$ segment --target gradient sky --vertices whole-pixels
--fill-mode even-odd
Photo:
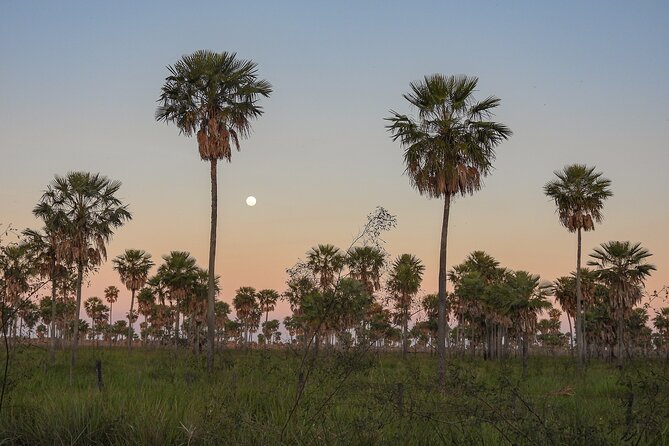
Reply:
[[[199,160],[195,139],[182,137],[174,126],[154,121],[156,102],[169,65],[197,49],[235,52],[258,63],[260,76],[272,82],[275,92],[263,103],[265,113],[232,161],[219,167],[219,217],[217,273],[222,276],[223,299],[230,302],[239,285],[285,290],[285,270],[317,243],[332,243],[345,249],[375,206],[383,206],[398,217],[398,226],[384,237],[393,257],[405,252],[416,254],[427,265],[423,291],[436,292],[442,203],[419,196],[403,174],[402,149],[388,137],[383,119],[391,110],[409,112],[403,96],[411,83],[430,73],[478,75],[479,99],[492,93],[502,99],[496,118],[514,130],[514,136],[499,147],[494,171],[478,194],[458,200],[452,208],[448,258],[449,268],[475,249],[483,249],[510,268],[527,270],[549,280],[574,270],[576,239],[559,225],[553,204],[541,192],[555,170],[574,162],[596,165],[612,182],[613,197],[604,204],[605,222],[584,237],[584,258],[597,244],[611,240],[630,240],[647,246],[658,269],[646,286],[650,291],[669,283],[668,143],[669,139],[669,2],[481,2],[407,1],[103,2],[1,1],[0,10],[0,222],[20,229],[39,225],[30,212],[54,175],[76,170],[99,172],[123,182],[120,194],[135,218],[117,232],[108,250],[111,259],[127,248],[147,249],[157,261],[171,250],[189,250],[203,267],[207,262],[210,200],[208,165]],[[83,298],[101,294],[108,284],[124,289],[107,261],[91,279]],[[125,291],[114,311],[115,320],[126,313],[130,298]],[[254,194],[259,203],[250,209],[243,200]],[[274,315],[286,316],[285,304]]]

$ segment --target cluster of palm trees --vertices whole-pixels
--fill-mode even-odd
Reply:
[[[375,246],[357,246],[344,251],[330,244],[320,244],[310,250],[300,268],[292,270],[284,294],[268,288],[260,291],[248,286],[239,288],[231,302],[237,318],[231,319],[231,306],[220,300],[215,304],[215,337],[220,342],[246,346],[253,342],[255,332],[259,344],[281,343],[280,321],[268,317],[281,299],[287,301],[293,313],[282,321],[292,344],[314,347],[346,348],[354,343],[401,350],[405,356],[411,347],[432,352],[438,344],[438,294],[420,295],[424,265],[412,254],[402,254],[389,263],[386,252]],[[50,324],[53,340],[88,334],[89,339],[126,340],[129,350],[137,338],[150,345],[190,346],[199,354],[206,336],[207,290],[208,274],[188,252],[174,251],[163,257],[153,276],[149,274],[155,265],[147,252],[130,248],[111,261],[131,297],[126,320],[112,321],[111,310],[121,291],[113,285],[104,289],[104,300],[93,295],[83,302],[91,324],[77,317],[76,294],[79,268],[62,262],[55,291],[36,300],[28,299],[30,291],[39,287],[43,273],[43,240],[26,231],[30,238],[2,248],[3,298],[20,308],[10,324],[10,337],[20,334],[23,327],[36,330],[37,337],[45,337]],[[530,348],[566,349],[574,340],[560,330],[561,311],[553,307],[548,298],[553,296],[570,323],[577,315],[577,274],[561,277],[552,283],[541,282],[537,275],[501,267],[499,262],[484,251],[475,251],[447,272],[454,291],[447,294],[446,319],[450,323],[445,346],[455,353],[482,353],[487,359],[498,359],[510,354],[522,356],[525,367]],[[654,319],[656,334],[646,326],[650,318],[646,307],[637,307],[643,294],[643,280],[655,267],[644,261],[651,254],[636,243],[611,242],[602,244],[590,254],[589,269],[581,267],[580,276],[584,313],[584,342],[590,355],[613,356],[615,344],[618,358],[641,351],[658,351],[669,346],[669,309],[662,309]],[[139,315],[145,317],[137,334],[133,328]]]

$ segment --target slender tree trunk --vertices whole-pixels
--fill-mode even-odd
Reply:
[[[528,361],[528,333],[523,333],[522,348],[522,353],[523,373],[523,377],[527,377]]]
[[[109,346],[110,350],[112,347],[112,318],[113,302],[110,301],[109,323],[108,326]]]
[[[403,330],[402,351],[402,359],[406,359],[407,354],[408,350],[408,338],[407,334],[408,330],[408,309],[405,307],[403,310],[403,317],[402,326]]]
[[[57,290],[55,274],[55,259],[52,263],[51,286],[51,339],[49,353],[49,363],[53,365],[55,362],[56,336],[56,326],[55,322],[56,316],[56,300]]]
[[[210,162],[211,190],[211,220],[210,243],[208,271],[208,300],[207,323],[207,367],[208,373],[212,373],[213,369],[214,354],[215,304],[215,266],[216,244],[217,214],[217,160],[213,158]]]
[[[130,310],[128,316],[128,353],[130,353],[132,349],[133,327],[133,314],[135,294],[135,290],[131,288],[131,303]]]
[[[446,266],[447,244],[448,226],[451,196],[447,194],[444,199],[444,206],[440,246],[439,267],[438,300],[438,379],[441,387],[445,386],[445,360],[446,362],[445,349],[446,321],[446,293],[447,273]]]
[[[619,310],[618,322],[617,327],[617,362],[619,367],[622,367],[624,363],[623,350],[623,334],[624,318],[624,314],[622,310]]]
[[[584,333],[583,308],[581,284],[581,253],[582,245],[581,228],[578,228],[577,233],[577,258],[576,281],[576,295],[577,301],[576,328],[577,354],[578,357],[577,362],[579,371],[583,372],[585,365],[585,356]]]
[[[572,325],[571,317],[567,314],[568,323],[569,327],[570,339],[570,352],[573,357],[573,349],[574,343]]]
[[[179,334],[179,312],[177,307],[175,304],[175,315],[176,319],[175,321],[174,344],[175,348],[178,348]]]
[[[81,305],[83,274],[83,264],[79,260],[77,267],[76,292],[76,309],[73,331],[73,336],[71,352],[70,375],[70,380],[72,383],[74,370],[76,365],[78,354],[79,328],[80,309]]]

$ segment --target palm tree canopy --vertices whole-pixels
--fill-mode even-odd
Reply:
[[[132,249],[128,249],[123,253],[112,260],[114,270],[118,272],[121,279],[126,287],[131,291],[135,291],[141,288],[147,281],[149,270],[155,265],[151,259],[151,255],[142,250]]]
[[[33,212],[36,216],[58,227],[62,237],[58,245],[59,257],[86,267],[97,265],[106,257],[106,244],[111,238],[115,229],[122,226],[124,222],[131,219],[131,214],[116,195],[121,185],[119,181],[113,181],[102,175],[85,172],[70,172],[65,177],[57,176],[47,188]]]
[[[155,295],[152,289],[147,287],[142,287],[137,296],[138,310],[139,314],[149,315],[155,303]]]
[[[30,244],[23,242],[0,247],[0,279],[2,279],[2,288],[0,288],[0,297],[4,292],[8,298],[13,301],[17,301],[20,295],[28,291],[30,287],[30,277],[36,271],[30,253]]]
[[[525,333],[531,333],[535,331],[537,320],[537,314],[552,307],[550,303],[546,298],[549,295],[551,284],[541,283],[539,276],[523,271],[518,271],[506,274],[504,285],[508,294],[507,309],[509,314],[518,324],[521,331]]]
[[[311,249],[307,254],[307,264],[314,275],[319,277],[320,286],[324,290],[332,286],[334,282],[335,276],[341,270],[344,265],[344,257],[339,249],[333,245],[329,244],[321,244]]]
[[[164,262],[158,269],[157,275],[161,283],[169,290],[170,298],[174,299],[178,301],[186,297],[187,293],[191,292],[195,286],[197,282],[199,274],[199,269],[196,264],[196,260],[191,256],[189,252],[181,251],[171,251],[169,255],[162,256]]]
[[[485,282],[489,283],[503,275],[506,269],[499,267],[500,263],[495,258],[483,251],[478,250],[470,253],[462,264],[454,266],[449,273],[449,279],[456,284],[461,281],[462,277],[470,273],[474,272],[478,273]]]
[[[579,164],[574,164],[566,167],[561,171],[554,171],[557,179],[547,183],[544,187],[545,194],[554,200],[561,224],[571,232],[576,232],[579,228],[585,231],[594,230],[594,223],[600,223],[603,217],[601,212],[603,207],[603,201],[613,195],[609,188],[612,181],[602,177],[602,173],[594,171],[596,167],[589,167]]]
[[[272,91],[271,83],[257,78],[257,66],[254,62],[237,58],[235,53],[218,53],[207,50],[200,50],[188,55],[184,55],[176,64],[167,67],[171,74],[166,79],[155,115],[157,120],[175,123],[182,133],[190,137],[196,133],[200,155],[203,160],[231,159],[231,148],[233,144],[239,151],[239,140],[249,135],[251,121],[264,113],[258,102],[260,97],[268,97]]]
[[[245,286],[238,289],[234,298],[233,299],[233,305],[240,320],[245,320],[249,318],[254,309],[258,306],[256,289],[252,287]]]
[[[420,259],[410,254],[401,254],[393,263],[388,284],[391,291],[404,298],[408,298],[414,296],[420,289],[423,273],[425,268]]]
[[[405,149],[404,155],[406,170],[413,186],[422,194],[432,198],[471,194],[481,188],[481,179],[490,172],[495,156],[495,147],[513,134],[505,125],[489,120],[493,115],[492,110],[500,104],[500,100],[492,95],[478,102],[472,97],[479,78],[464,76],[445,76],[441,74],[432,74],[421,81],[410,84],[411,92],[403,96],[418,112],[418,117],[414,118],[391,111],[392,116],[385,119],[391,123],[386,128],[391,132],[393,140],[399,140]]]
[[[112,285],[107,287],[104,290],[105,300],[111,304],[115,303],[117,301],[119,294],[119,289],[115,286]]]
[[[280,297],[280,294],[276,291],[272,289],[265,289],[258,291],[256,296],[259,304],[264,312],[268,312],[273,310],[276,304]]]
[[[382,270],[385,265],[385,255],[383,251],[377,247],[367,246],[357,247],[350,249],[346,256],[345,261],[349,268],[351,277],[362,282],[370,296],[375,291],[380,289],[380,281]]]
[[[610,241],[601,245],[589,256],[593,259],[588,261],[588,265],[597,268],[598,278],[607,285],[613,296],[613,307],[619,310],[628,310],[641,299],[643,285],[646,278],[657,268],[652,264],[646,263],[646,259],[652,255],[648,250],[642,247],[639,243],[633,244],[628,241]]]

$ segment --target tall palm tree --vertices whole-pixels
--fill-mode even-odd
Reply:
[[[590,167],[580,164],[574,164],[565,167],[562,171],[555,171],[556,179],[544,185],[544,193],[555,202],[560,223],[570,232],[577,232],[576,300],[576,338],[578,354],[578,367],[583,370],[585,362],[585,335],[583,315],[583,302],[581,282],[581,261],[582,231],[590,231],[595,229],[595,223],[600,223],[603,217],[602,212],[604,200],[613,195],[610,189],[611,181],[603,177],[601,172],[595,172],[595,167]]]
[[[268,315],[270,311],[274,310],[276,304],[280,297],[280,294],[276,291],[272,289],[264,289],[257,292],[257,299],[261,309],[266,315],[265,323],[268,322]]]
[[[321,244],[311,249],[307,254],[307,264],[313,273],[318,278],[321,290],[324,291],[331,289],[334,285],[335,280],[337,275],[341,270],[344,265],[344,257],[339,249],[333,245],[329,244]]]
[[[37,216],[45,220],[54,218],[63,234],[62,242],[58,246],[62,258],[68,263],[75,265],[77,273],[76,286],[76,306],[75,321],[79,320],[81,305],[81,294],[84,274],[92,269],[106,259],[106,245],[111,239],[115,230],[132,218],[127,208],[116,195],[121,185],[119,181],[113,181],[102,175],[85,172],[72,172],[63,177],[57,175],[47,188],[33,212]],[[79,324],[74,322],[74,329],[71,356],[71,372],[76,365],[79,335],[78,336]]]
[[[104,288],[104,296],[106,301],[110,304],[109,319],[109,330],[111,330],[112,325],[112,315],[113,305],[118,299],[120,290],[116,286],[112,285]],[[109,347],[112,348],[112,340],[111,331],[109,333]]]
[[[656,268],[653,264],[646,263],[646,259],[652,255],[648,250],[642,247],[639,243],[633,244],[628,241],[612,241],[602,244],[590,254],[591,259],[587,264],[596,268],[599,279],[608,287],[611,298],[610,304],[617,320],[617,345],[618,361],[621,366],[624,362],[623,353],[623,331],[625,318],[634,306],[641,300],[645,281]]]
[[[207,337],[207,365],[210,373],[213,368],[215,317],[215,267],[217,212],[217,160],[231,161],[232,147],[240,148],[240,139],[247,137],[251,130],[251,121],[261,116],[264,110],[258,103],[260,97],[268,97],[272,91],[271,83],[257,78],[257,65],[253,61],[238,59],[235,53],[217,53],[205,50],[201,50],[189,55],[185,55],[176,63],[167,69],[171,72],[163,86],[155,116],[158,121],[172,122],[187,136],[196,135],[201,159],[210,163],[211,192],[211,219],[209,259]]]
[[[351,277],[361,282],[370,296],[373,296],[375,291],[379,290],[381,286],[381,277],[382,271],[385,265],[385,255],[381,249],[371,246],[358,247],[351,248],[346,256],[345,261],[349,268]]]
[[[476,101],[473,96],[479,78],[464,76],[448,76],[436,74],[427,76],[422,81],[410,83],[411,92],[403,96],[418,113],[417,119],[391,111],[392,116],[386,119],[391,123],[387,126],[394,141],[399,140],[404,149],[404,158],[410,181],[420,194],[432,198],[444,198],[444,203],[441,236],[438,291],[439,301],[438,334],[439,380],[442,385],[445,380],[446,296],[447,269],[446,264],[448,225],[451,202],[454,196],[472,194],[482,188],[482,178],[490,173],[495,156],[495,148],[513,133],[504,125],[490,120],[494,110],[501,101],[492,95],[481,101]]]
[[[131,291],[131,303],[128,315],[128,351],[130,352],[132,347],[134,312],[134,303],[136,291],[142,288],[147,280],[150,269],[155,265],[151,259],[151,255],[143,250],[132,249],[128,249],[123,253],[112,260],[114,270],[116,270],[127,289]]]
[[[410,254],[401,254],[393,263],[389,279],[388,286],[395,298],[397,307],[400,311],[402,323],[402,355],[405,359],[408,351],[408,322],[411,305],[413,299],[420,289],[423,273],[425,268],[420,259]]]

